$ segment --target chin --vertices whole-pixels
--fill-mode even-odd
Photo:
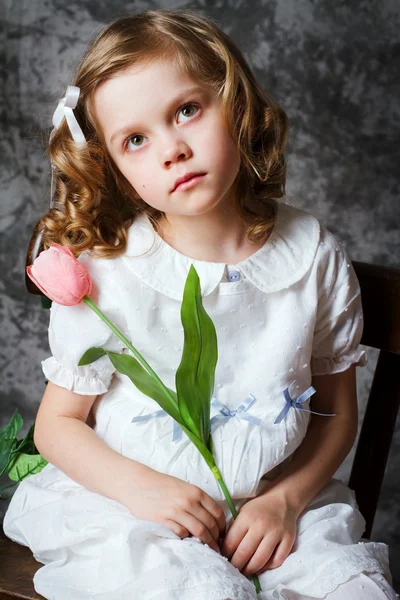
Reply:
[[[188,204],[188,208],[187,215],[198,216],[203,216],[217,209],[217,207],[221,204],[222,198],[216,199],[214,196],[214,198],[196,202],[190,203]]]

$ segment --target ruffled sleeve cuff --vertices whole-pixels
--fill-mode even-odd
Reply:
[[[353,364],[362,367],[366,365],[368,361],[368,357],[365,351],[360,349],[357,349],[345,355],[336,357],[312,357],[310,362],[312,375],[321,375],[337,373],[345,371]]]
[[[97,395],[105,393],[108,389],[110,385],[113,373],[106,369],[95,369],[90,365],[69,368],[58,362],[53,356],[41,362],[43,372],[46,378],[50,381],[73,392],[84,395]]]

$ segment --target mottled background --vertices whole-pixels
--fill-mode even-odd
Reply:
[[[0,90],[1,126],[0,281],[0,358],[1,382],[0,426],[4,426],[16,407],[24,417],[24,434],[33,420],[44,389],[40,361],[49,355],[47,336],[48,313],[40,308],[39,298],[27,295],[24,285],[25,251],[34,224],[49,202],[49,165],[45,155],[45,145],[54,108],[70,81],[70,73],[86,44],[107,21],[126,12],[137,12],[147,9],[190,7],[212,17],[240,46],[261,83],[282,105],[289,115],[291,128],[288,155],[287,200],[312,212],[329,229],[343,240],[351,259],[400,267],[400,215],[398,165],[399,117],[399,49],[400,7],[398,0],[260,0],[174,1],[74,0],[0,0],[1,42],[2,63],[6,65]],[[390,544],[395,587],[400,591],[400,429],[398,425],[394,439],[372,537]],[[376,358],[376,351],[369,351],[369,366],[358,370],[360,421]],[[337,475],[347,481],[351,454]],[[0,518],[8,503],[0,503]]]

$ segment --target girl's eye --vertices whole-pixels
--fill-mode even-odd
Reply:
[[[127,138],[124,144],[125,149],[129,152],[134,152],[144,146],[143,141],[148,138],[141,134],[134,134]],[[195,116],[199,110],[198,106],[192,103],[189,103],[180,108],[178,112],[182,114],[184,118],[183,123],[189,120]]]
[[[145,138],[146,137],[140,134],[136,134],[131,136],[126,140],[125,146],[126,150],[130,152],[135,151],[144,145],[141,143]]]
[[[197,105],[190,103],[180,108],[178,112],[183,114],[184,118],[185,116],[186,118],[183,122],[190,119],[198,113],[199,108]]]

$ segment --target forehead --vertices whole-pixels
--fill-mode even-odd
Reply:
[[[116,117],[124,114],[128,111],[137,115],[147,114],[152,107],[168,100],[187,88],[202,84],[196,80],[182,69],[171,59],[158,59],[150,62],[137,63],[117,73],[102,83],[97,89],[94,95],[92,104],[96,119],[104,126],[103,121],[109,120],[105,117],[112,115]]]
[[[128,86],[131,84],[141,86],[142,91],[147,91],[148,88],[160,87],[164,85],[175,86],[182,83],[189,82],[193,83],[194,78],[190,75],[173,59],[165,57],[146,61],[141,61],[123,70],[119,71],[101,85],[98,91],[102,88],[104,89],[110,87],[114,88],[124,86]]]

